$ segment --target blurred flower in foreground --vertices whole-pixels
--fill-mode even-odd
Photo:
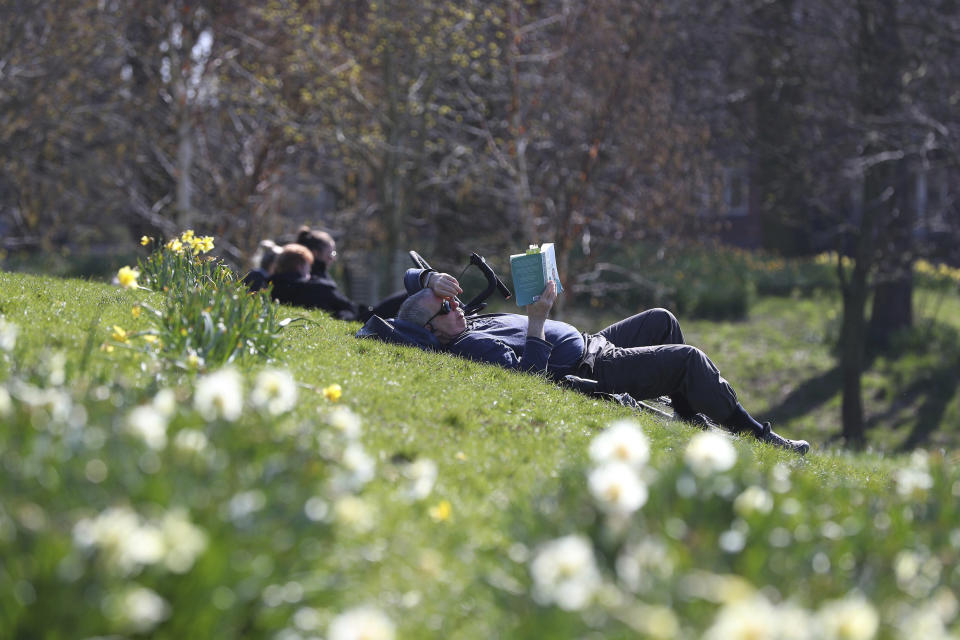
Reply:
[[[138,305],[136,305],[131,308],[131,314],[134,319],[138,319],[141,315],[142,311],[142,307]]]
[[[409,482],[404,495],[411,500],[422,500],[429,496],[433,489],[438,473],[436,462],[426,458],[421,458],[405,466],[403,473]]]
[[[117,280],[120,286],[128,289],[138,287],[138,279],[141,273],[136,269],[124,265],[124,267],[120,268],[117,274]]]
[[[177,508],[166,513],[161,521],[160,526],[165,544],[165,551],[163,562],[167,569],[174,573],[183,574],[191,569],[196,559],[207,548],[207,537],[204,531],[190,522],[185,509]]]
[[[194,401],[195,407],[208,420],[220,417],[233,422],[241,416],[243,408],[242,381],[239,373],[232,369],[226,368],[202,377],[197,381]]]
[[[579,610],[587,606],[601,583],[600,575],[596,565],[592,547],[588,539],[580,535],[569,535],[543,544],[532,561],[530,568],[534,583],[533,596],[536,601],[544,605],[555,604],[566,610]]]
[[[448,520],[452,513],[452,507],[450,502],[446,500],[442,500],[428,510],[429,515],[435,522],[442,522]]]
[[[323,396],[327,399],[332,402],[337,402],[341,398],[342,394],[342,387],[338,384],[334,383],[326,387],[322,390]]]
[[[263,408],[273,415],[279,415],[293,409],[297,400],[297,390],[296,383],[293,377],[288,371],[275,369],[268,369],[262,371],[257,375],[254,388],[251,394],[251,402],[257,407]]]
[[[650,445],[647,437],[634,420],[619,420],[614,422],[605,430],[594,438],[590,444],[589,451],[591,459],[597,463],[616,461],[628,464],[637,470],[648,462],[650,454]]]
[[[128,587],[122,594],[108,596],[104,601],[103,608],[106,615],[122,628],[138,633],[147,633],[170,615],[170,608],[168,603],[152,590],[139,586]]]
[[[333,478],[333,485],[336,490],[356,491],[360,489],[374,477],[376,464],[373,458],[369,456],[360,444],[352,441],[344,450],[341,460],[342,471]]]
[[[393,640],[395,636],[395,627],[392,621],[381,611],[372,607],[362,606],[347,611],[337,616],[332,620],[328,630],[328,640]]]
[[[347,407],[339,407],[330,412],[328,419],[328,423],[343,433],[349,439],[357,439],[361,434],[361,422],[359,417]]]
[[[879,626],[879,616],[872,604],[860,595],[849,595],[841,599],[826,602],[818,611],[816,617],[820,627],[822,640],[870,640],[875,637]]]
[[[720,610],[713,624],[704,634],[703,640],[774,640],[780,637],[779,630],[779,619],[777,610],[768,600],[761,595],[757,594],[753,597],[728,604]]]
[[[1,314],[0,317],[0,350],[11,352],[14,349],[18,335],[19,329],[17,325],[6,321]]]
[[[648,490],[633,468],[622,462],[611,461],[606,463],[590,472],[588,479],[589,489],[601,510],[616,515],[629,515],[644,505],[648,498]]]
[[[375,525],[375,515],[372,507],[361,498],[351,495],[347,495],[337,500],[333,507],[334,518],[340,523],[349,527],[360,533],[370,532]]]
[[[918,450],[911,455],[909,466],[895,470],[893,475],[897,491],[900,495],[908,497],[928,490],[933,487],[933,479],[929,471],[929,463],[926,451]]]
[[[117,325],[113,325],[113,330],[111,334],[111,338],[116,342],[127,343],[129,340],[127,332],[121,327]]]
[[[750,486],[743,491],[734,501],[734,508],[737,513],[743,517],[748,517],[755,513],[767,514],[773,509],[773,499],[771,494],[763,488],[756,486]]]
[[[736,450],[728,438],[720,434],[708,431],[696,435],[690,440],[684,455],[685,461],[694,473],[700,476],[705,476],[718,472],[726,471],[733,467],[736,462],[737,456]]]
[[[152,405],[137,406],[130,413],[127,420],[127,428],[130,433],[142,439],[151,449],[158,450],[165,449],[167,442],[167,418]]]

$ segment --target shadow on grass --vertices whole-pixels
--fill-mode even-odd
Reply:
[[[916,412],[916,419],[910,432],[897,449],[902,452],[912,450],[927,443],[934,432],[942,425],[945,412],[956,393],[959,385],[955,374],[960,363],[949,361],[932,370],[927,371],[923,377],[912,382],[908,387],[898,394],[897,398],[885,412],[873,416],[865,426],[869,430],[886,422],[906,406],[920,405]],[[896,429],[899,425],[891,425],[891,429]]]
[[[824,372],[801,383],[788,394],[779,405],[767,409],[765,413],[773,423],[783,422],[804,416],[833,397],[840,391],[842,382],[840,366],[836,366]]]

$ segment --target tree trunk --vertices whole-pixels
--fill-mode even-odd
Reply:
[[[842,435],[849,446],[861,447],[865,441],[861,381],[866,341],[865,309],[870,287],[869,276],[876,258],[877,230],[885,225],[894,211],[896,196],[895,188],[897,171],[896,160],[887,158],[886,152],[892,149],[877,142],[885,137],[871,131],[863,152],[863,204],[856,242],[853,272],[843,288],[843,317],[840,349],[843,384],[842,395]],[[869,126],[895,113],[899,103],[899,56],[900,48],[897,29],[896,0],[858,0],[857,6],[860,18],[860,37],[858,53],[858,77],[861,96],[860,112]],[[895,152],[888,158],[896,158]]]

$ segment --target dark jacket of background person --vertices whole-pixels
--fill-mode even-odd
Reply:
[[[322,309],[329,312],[335,317],[342,320],[358,320],[361,311],[356,304],[340,292],[335,282],[328,278],[306,277],[295,274],[276,274],[268,280],[272,286],[271,297],[283,304],[293,305],[311,309]]]

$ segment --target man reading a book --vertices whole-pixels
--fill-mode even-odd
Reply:
[[[542,373],[559,382],[569,375],[597,381],[597,391],[608,393],[627,393],[639,399],[669,396],[678,418],[692,420],[699,412],[734,433],[751,434],[765,442],[803,454],[810,448],[806,441],[786,439],[772,431],[769,423],[760,423],[741,406],[733,389],[706,355],[695,347],[685,344],[680,326],[674,315],[664,309],[652,309],[622,320],[595,334],[581,332],[572,325],[547,318],[557,296],[555,283],[550,281],[538,300],[526,306],[526,315],[506,313],[486,314],[466,319],[456,297],[462,291],[456,278],[448,274],[412,269],[405,276],[406,289],[413,294],[401,306],[396,319],[429,330],[444,351],[474,360],[522,371]]]

